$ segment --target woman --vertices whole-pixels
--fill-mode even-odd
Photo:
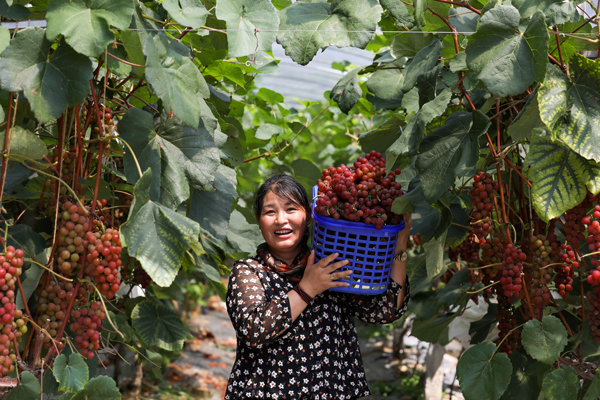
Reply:
[[[399,235],[388,290],[380,295],[354,295],[326,290],[335,287],[349,286],[339,278],[350,275],[352,271],[340,271],[348,260],[333,262],[339,255],[333,254],[314,264],[314,252],[310,252],[307,245],[308,233],[307,227],[311,217],[311,205],[304,189],[297,181],[286,175],[280,174],[271,177],[259,188],[254,205],[254,212],[266,243],[260,244],[254,257],[237,261],[233,266],[227,293],[227,308],[237,335],[237,354],[224,399],[315,399],[350,400],[370,395],[363,368],[353,317],[372,323],[386,324],[399,319],[406,309],[410,291],[406,274],[406,260],[399,255],[405,254],[411,224],[410,215],[405,216],[406,227]]]

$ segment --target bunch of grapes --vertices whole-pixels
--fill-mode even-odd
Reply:
[[[105,105],[99,104],[99,107],[102,120],[102,125],[104,130],[104,134],[108,135],[112,134],[114,129],[117,122],[113,117],[111,108]],[[99,124],[97,122],[97,116],[96,111],[92,107],[90,120],[92,124],[94,132],[97,134],[100,132]],[[88,103],[86,102],[82,111],[82,123],[86,120],[88,113],[87,107]]]
[[[90,227],[90,219],[88,211],[84,211],[78,202],[72,202],[66,199],[59,205],[57,228],[57,245],[55,255],[55,269],[59,272],[65,275],[69,275],[79,270],[82,264],[82,260],[84,249],[84,234]]]
[[[527,284],[527,288],[533,306],[539,309],[549,304],[551,300],[551,294],[547,285],[552,281],[552,276],[554,273],[554,267],[549,264],[554,264],[558,263],[558,254],[560,250],[560,246],[556,240],[556,236],[552,234],[547,238],[544,234],[530,237],[523,241],[523,246],[528,248],[526,267],[524,273],[525,280]]]
[[[507,244],[503,253],[501,276],[499,281],[502,286],[502,292],[508,303],[512,303],[515,298],[521,298],[522,280],[523,262],[527,259],[527,255],[519,248],[515,247],[511,244]]]
[[[75,343],[78,350],[85,356],[90,359],[94,357],[94,351],[98,351],[100,344],[100,335],[102,328],[102,322],[105,317],[105,310],[100,301],[94,301],[89,306],[85,306],[71,310],[71,322],[70,329],[75,335]]]
[[[315,213],[337,219],[342,218],[349,221],[362,222],[366,224],[373,224],[380,230],[384,224],[397,224],[401,222],[402,216],[392,213],[391,208],[394,199],[403,195],[400,184],[395,182],[395,175],[401,174],[398,169],[388,174],[385,169],[385,161],[380,153],[373,151],[360,158],[349,168],[344,165],[323,170],[322,177],[318,181],[319,197],[316,202]]]
[[[499,296],[496,317],[498,324],[499,333],[497,343],[503,342],[499,347],[499,351],[508,354],[516,352],[521,348],[521,340],[520,329],[513,329],[518,326],[518,322],[514,314],[515,310],[510,302],[505,297]]]
[[[479,260],[479,245],[475,241],[475,236],[473,232],[470,232],[465,239],[460,245],[453,249],[452,248],[448,250],[448,254],[451,261],[458,261],[459,259],[469,264],[471,264]]]
[[[496,192],[499,188],[498,182],[492,179],[492,176],[488,173],[480,172],[473,177],[474,182],[472,190],[470,192],[471,201],[474,208],[471,213],[472,223],[475,235],[480,239],[487,237],[492,232],[493,226],[490,218],[494,207],[493,200]]]
[[[66,314],[69,303],[74,295],[74,286],[72,282],[59,279],[56,282],[52,280],[41,290],[38,301],[38,308],[40,315],[38,319],[38,326],[45,326],[46,322],[50,322],[48,329],[48,335],[44,336],[44,348],[50,348],[51,344],[51,339],[56,337],[60,327],[68,317]],[[59,349],[64,348],[64,343],[57,343]]]
[[[589,303],[589,309],[587,317],[588,321],[588,325],[590,326],[595,342],[600,342],[600,285],[594,285],[593,290],[586,293],[586,296]]]
[[[593,253],[600,252],[600,205],[595,205],[591,216],[584,216],[580,221],[587,226],[587,235],[586,242],[590,251]],[[587,278],[588,283],[595,285],[600,284],[600,268],[598,254],[591,258],[590,261],[592,268]]]
[[[482,251],[481,256],[481,266],[489,265],[489,267],[485,269],[485,274],[492,278],[496,277],[502,268],[502,262],[504,255],[504,245],[502,241],[499,237],[495,236],[494,237],[485,239],[479,239],[479,246]]]
[[[87,253],[86,258],[87,264],[86,271],[87,275],[93,279],[100,293],[110,299],[114,298],[114,293],[118,291],[121,282],[119,276],[119,270],[122,264],[121,257],[121,242],[119,232],[115,229],[107,228],[104,233],[97,231],[93,232],[89,230],[85,235],[85,243],[87,243]]]
[[[15,367],[13,364],[16,360],[14,352],[14,339],[21,336],[22,332],[21,330],[16,331],[17,323],[22,324],[22,312],[16,309],[15,298],[15,286],[17,277],[21,275],[24,252],[20,249],[15,250],[14,246],[8,246],[5,253],[0,256],[0,359],[0,378],[14,371]]]
[[[598,196],[594,196],[588,192],[585,199],[577,206],[564,213],[565,223],[565,229],[566,241],[572,245],[574,249],[579,249],[581,245],[586,239],[584,234],[585,226],[590,224],[589,216],[587,218],[587,211],[594,206],[594,203],[598,204]],[[596,211],[597,204],[594,209],[594,212],[600,210],[600,208]]]

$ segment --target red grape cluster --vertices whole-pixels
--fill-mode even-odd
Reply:
[[[144,270],[141,266],[141,265],[136,268],[135,273],[135,282],[139,284],[144,289],[148,287],[152,283],[152,279],[151,278],[145,270]]]
[[[401,174],[398,169],[388,174],[385,169],[385,161],[380,153],[372,151],[363,157],[359,157],[352,168],[344,165],[323,170],[322,177],[318,181],[319,197],[316,202],[315,213],[336,219],[341,219],[369,224],[373,224],[380,230],[384,224],[399,224],[403,216],[392,213],[391,208],[393,200],[403,195],[400,184],[396,183],[394,176]]]
[[[87,243],[87,253],[86,258],[87,264],[86,271],[87,275],[93,279],[100,293],[110,299],[114,298],[114,293],[117,292],[120,286],[119,269],[122,263],[121,258],[121,242],[119,232],[115,229],[107,228],[104,233],[97,231],[96,232],[88,231],[85,236],[85,243]]]
[[[587,226],[587,235],[586,242],[590,251],[593,253],[600,252],[600,205],[595,205],[591,216],[584,216],[580,221]],[[592,266],[591,272],[587,278],[588,283],[595,285],[600,284],[600,268],[598,255],[597,254],[589,259]]]
[[[95,301],[87,307],[83,307],[71,310],[71,321],[73,321],[70,326],[71,331],[75,334],[75,343],[78,350],[85,356],[90,359],[94,357],[94,351],[98,351],[100,344],[100,335],[102,328],[102,322],[105,317],[105,311],[100,301]]]
[[[588,323],[591,329],[595,342],[600,342],[600,285],[594,285],[593,290],[586,293],[586,296],[589,303],[589,309],[587,317]]]
[[[84,235],[86,231],[90,229],[90,219],[88,211],[84,211],[79,203],[66,200],[59,205],[57,229],[57,245],[55,255],[55,269],[59,272],[65,275],[69,275],[79,270],[82,264],[82,260],[84,249]]]
[[[527,255],[518,247],[513,247],[512,244],[507,244],[504,250],[502,261],[500,283],[502,286],[502,292],[507,299],[507,303],[512,303],[515,298],[521,298],[522,280],[523,262],[527,259]]]
[[[22,311],[16,309],[15,298],[15,288],[17,277],[21,275],[24,252],[20,249],[16,249],[12,246],[8,246],[4,254],[0,256],[0,362],[0,378],[14,371],[15,367],[13,363],[16,359],[13,346],[14,340],[22,335],[22,330],[16,330],[18,320],[21,324]]]
[[[473,220],[472,224],[474,228],[474,232],[479,239],[486,238],[493,228],[491,218],[494,206],[493,200],[496,192],[499,188],[498,182],[492,179],[492,176],[488,173],[480,172],[473,177],[474,181],[472,190],[470,192],[471,201],[474,208],[471,214]]]
[[[459,259],[469,264],[471,264],[479,260],[479,245],[475,241],[475,237],[474,233],[470,232],[465,239],[460,245],[453,249],[451,247],[448,251],[448,254],[451,261],[458,261]]]
[[[492,238],[479,239],[479,246],[482,251],[481,256],[481,266],[489,265],[489,268],[485,268],[485,274],[493,278],[496,277],[502,268],[502,262],[504,255],[504,245],[499,237],[496,236]]]
[[[499,333],[498,342],[502,341],[498,351],[508,354],[516,352],[520,349],[521,345],[520,329],[514,329],[518,324],[515,316],[514,316],[512,307],[506,301],[506,300],[500,297],[498,304],[498,310],[495,318],[499,321],[498,324]]]

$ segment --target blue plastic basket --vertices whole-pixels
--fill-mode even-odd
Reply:
[[[387,288],[396,245],[397,235],[405,226],[404,221],[396,225],[384,225],[381,230],[372,225],[367,225],[363,223],[335,219],[316,214],[314,210],[318,189],[317,185],[313,189],[313,229],[312,242],[315,253],[315,263],[333,253],[340,253],[336,261],[349,260],[351,263],[339,270],[351,269],[354,273],[342,279],[351,284],[347,287],[332,288],[328,290],[358,294],[375,295],[385,292]]]

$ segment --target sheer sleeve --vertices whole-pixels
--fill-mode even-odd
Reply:
[[[403,287],[392,279],[390,279],[386,292],[378,295],[368,295],[348,294],[347,299],[349,307],[353,316],[365,322],[377,324],[386,324],[391,323],[399,319],[405,313],[410,296],[410,285],[407,275],[406,284],[406,289],[403,301],[400,307],[397,309],[397,301],[398,297]]]
[[[246,346],[259,348],[275,340],[278,336],[292,325],[291,306],[286,292],[279,296],[267,296],[262,279],[266,276],[258,264],[254,268],[244,262],[236,262],[233,267],[229,282],[226,301],[227,309],[238,339],[244,342]],[[253,260],[247,260],[252,264]]]

